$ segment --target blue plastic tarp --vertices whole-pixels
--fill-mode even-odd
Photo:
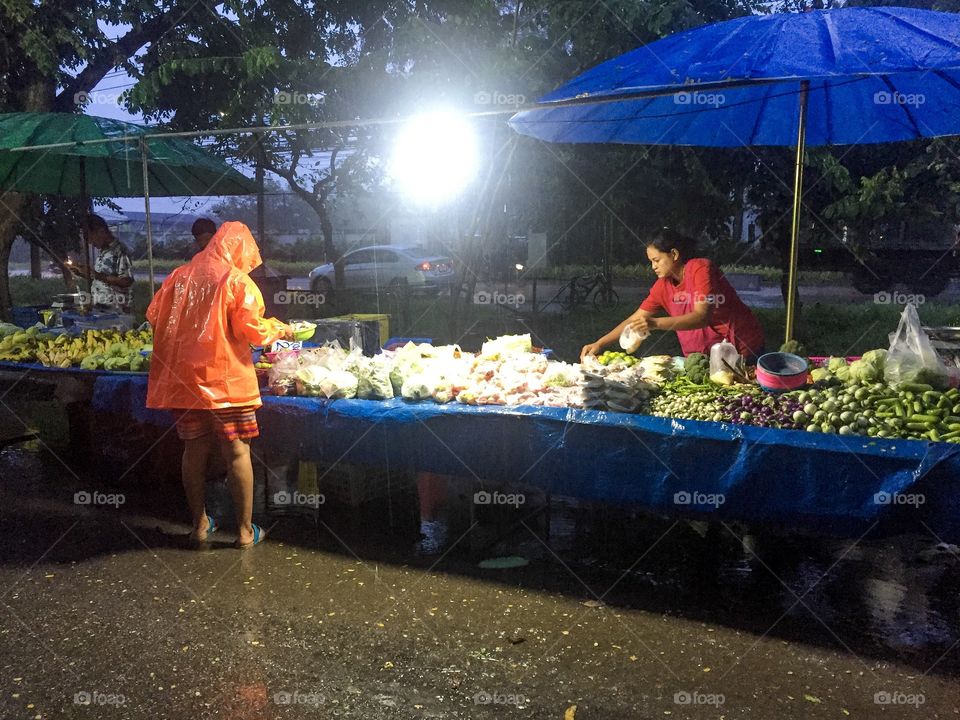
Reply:
[[[948,542],[960,542],[960,446],[911,440],[885,440],[561,408],[443,405],[426,402],[343,400],[265,396],[258,415],[264,447],[277,457],[297,456],[329,464],[342,462],[398,469],[428,471],[472,478],[482,484],[538,488],[553,494],[610,503],[635,505],[662,515],[764,524],[857,537],[879,523],[889,531],[920,531]],[[92,408],[128,416],[135,422],[170,428],[173,413],[145,408],[147,378],[142,374],[37,368],[33,371],[89,377],[93,383]],[[24,369],[22,365],[0,363],[0,367]]]
[[[495,406],[439,405],[429,402],[341,400],[265,396],[258,415],[263,445],[278,456],[297,455],[330,464],[340,462],[450,474],[517,487],[535,487],[556,495],[620,504],[632,504],[660,514],[705,519],[732,520],[856,536],[882,520],[890,529],[928,531],[948,542],[960,542],[960,445],[831,435],[575,409]],[[129,413],[135,421],[169,425],[171,415],[145,409],[146,377],[100,374],[95,383],[94,408]]]
[[[725,147],[764,145],[794,146],[797,141],[800,80],[810,81],[806,145],[857,144],[899,141],[960,133],[960,14],[898,7],[852,7],[799,13],[752,15],[676,33],[600,64],[539,99],[539,103],[625,97],[653,91],[667,91],[663,96],[521,112],[510,120],[516,131],[551,142],[668,144]]]

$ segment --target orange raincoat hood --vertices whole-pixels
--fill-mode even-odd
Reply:
[[[204,249],[189,262],[173,271],[166,279],[147,310],[147,319],[154,328],[154,348],[149,377],[147,406],[153,408],[184,409],[216,409],[261,405],[257,379],[251,358],[250,345],[266,345],[283,336],[288,327],[278,320],[264,318],[263,295],[247,274],[262,263],[258,247],[248,228],[241,222],[227,222],[222,225]]]

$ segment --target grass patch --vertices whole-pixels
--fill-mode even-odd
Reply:
[[[630,311],[625,308],[600,313],[587,305],[569,314],[516,314],[504,308],[468,304],[462,307],[457,323],[451,322],[451,298],[411,297],[406,307],[372,295],[346,296],[337,306],[324,307],[315,315],[326,317],[354,312],[367,313],[381,312],[391,315],[391,334],[395,336],[428,337],[439,343],[459,343],[465,350],[476,351],[485,338],[506,334],[530,332],[536,345],[552,348],[562,360],[575,361],[583,345],[596,339],[620,322]],[[796,334],[811,355],[858,355],[870,349],[889,346],[888,335],[896,329],[902,307],[869,303],[843,304],[805,303],[798,319]],[[57,279],[34,280],[21,276],[9,278],[15,306],[47,304],[53,295],[64,291],[63,282]],[[755,311],[765,331],[768,350],[776,350],[782,342],[785,317],[784,309],[761,309]],[[930,326],[960,326],[960,309],[951,305],[928,303],[920,308],[921,321]],[[642,347],[644,352],[652,354],[679,354],[679,346],[675,333],[658,333]],[[138,281],[134,286],[133,312],[141,322],[149,299],[148,283]]]
[[[569,280],[575,276],[594,275],[599,269],[599,265],[568,264],[539,269],[525,276],[528,279]],[[614,282],[618,280],[637,280],[651,283],[656,279],[648,263],[611,266]],[[723,272],[730,273],[760,275],[762,281],[767,284],[780,284],[780,269],[776,267],[755,265],[722,265]],[[799,283],[803,285],[830,285],[845,282],[846,274],[838,271],[799,270]],[[291,277],[305,277],[314,268],[321,264],[319,261],[268,261],[270,267]],[[166,273],[184,263],[183,259],[154,259],[155,272]],[[149,266],[146,260],[141,259],[133,261],[134,268],[138,271],[147,271]]]
[[[449,298],[412,300],[406,326],[399,318],[391,318],[391,333],[396,336],[431,337],[436,344],[459,343],[464,350],[477,351],[485,337],[530,332],[536,345],[552,348],[559,359],[572,362],[578,359],[581,347],[606,333],[626,317],[627,311],[621,309],[604,312],[585,307],[568,314],[519,315],[499,308],[469,305],[456,328],[451,328]],[[869,349],[889,347],[888,335],[896,329],[902,309],[893,305],[808,303],[804,305],[798,318],[796,334],[811,356],[860,355]],[[754,310],[763,327],[768,351],[776,350],[782,344],[785,324],[785,310],[781,308]],[[960,309],[950,305],[927,304],[920,308],[921,319],[927,325],[960,325]],[[676,333],[658,333],[643,345],[642,351],[647,354],[680,354]],[[363,307],[342,312],[375,312],[370,307]]]
[[[586,265],[571,264],[538,269],[526,277],[532,278],[569,281],[574,276],[593,275],[600,269],[598,265]],[[731,274],[759,274],[763,283],[776,285],[780,283],[781,270],[777,267],[753,265],[721,265],[723,272]],[[613,265],[611,270],[615,285],[617,280],[637,280],[652,283],[656,279],[648,263],[625,265]],[[837,271],[799,270],[799,281],[800,285],[832,285],[845,282],[847,274]]]
[[[270,267],[279,272],[294,277],[304,277],[314,268],[321,264],[320,262],[304,261],[267,261]],[[155,272],[162,273],[167,273],[186,262],[182,259],[154,259],[154,266]],[[133,266],[136,271],[148,271],[150,265],[145,259],[133,260]]]

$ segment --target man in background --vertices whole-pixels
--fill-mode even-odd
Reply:
[[[193,224],[191,230],[194,240],[199,250],[203,250],[217,231],[217,226],[210,218],[199,218]]]
[[[126,249],[113,234],[103,217],[91,213],[84,219],[83,228],[89,243],[99,250],[93,269],[83,266],[74,268],[75,273],[92,281],[90,289],[95,306],[116,308],[125,313],[130,307],[132,299],[132,287],[134,280],[132,263]]]

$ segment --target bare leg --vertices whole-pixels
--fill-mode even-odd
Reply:
[[[237,439],[232,441],[224,440],[220,441],[221,452],[228,469],[228,479],[238,526],[239,543],[243,544],[252,542],[253,538],[252,520],[254,480],[249,441]]]
[[[205,540],[209,524],[205,509],[205,490],[206,468],[211,448],[212,437],[211,433],[199,438],[184,441],[184,450],[182,460],[182,480],[187,501],[191,512],[193,528],[192,535],[195,540]]]

